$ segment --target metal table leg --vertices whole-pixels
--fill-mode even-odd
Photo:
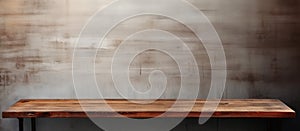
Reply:
[[[36,131],[36,118],[31,118],[31,129],[32,131]]]
[[[24,131],[23,123],[24,119],[22,118],[18,118],[19,122],[19,131]]]

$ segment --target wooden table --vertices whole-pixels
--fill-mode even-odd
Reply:
[[[17,102],[1,114],[3,118],[19,118],[19,130],[23,131],[23,118],[31,118],[32,130],[35,131],[35,118],[87,118],[86,112],[88,111],[89,117],[110,118],[116,118],[121,116],[112,111],[104,108],[105,102],[116,111],[123,116],[134,118],[146,118],[155,117],[161,115],[160,117],[185,117],[185,114],[188,113],[187,118],[198,118],[205,102],[205,100],[197,100],[191,111],[187,110],[187,105],[194,101],[188,100],[176,100],[179,104],[171,111],[165,112],[174,104],[175,100],[165,99],[167,100],[157,100],[150,104],[138,104],[125,100],[116,99],[98,100],[87,99],[85,100],[80,100],[70,99],[24,99]],[[271,99],[227,99],[225,100],[221,100],[218,107],[212,115],[215,118],[295,118],[295,112],[279,100]],[[150,100],[133,100],[137,102],[146,102]],[[84,105],[84,111],[80,104]],[[201,112],[203,113],[210,113],[209,112]],[[211,102],[217,102],[212,100]]]

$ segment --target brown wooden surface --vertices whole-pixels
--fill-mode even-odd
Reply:
[[[25,118],[40,117],[59,118],[82,117],[87,117],[86,113],[82,109],[80,105],[78,100],[62,99],[30,99],[25,100],[21,100],[14,104],[7,110],[2,113],[2,118]],[[222,100],[219,105],[216,111],[214,112],[212,117],[229,118],[239,118],[243,117],[258,118],[290,118],[295,117],[295,112],[279,100],[269,99],[233,99],[231,100]],[[126,117],[143,118],[154,117],[159,115],[163,113],[168,109],[174,104],[174,100],[158,100],[153,103],[149,104],[138,104],[132,103],[126,100],[111,99],[109,100],[93,100],[80,100],[81,104],[85,106],[85,111],[90,113],[90,117],[120,117],[113,112],[108,109],[104,108],[104,102],[108,103],[114,110]],[[188,112],[187,108],[187,103],[192,102],[188,100],[179,100],[180,105],[170,111],[169,111],[160,117],[184,117],[184,114]],[[205,101],[203,100],[197,100],[192,110],[187,117],[199,117],[200,113]],[[137,101],[148,101],[146,100],[134,100]],[[209,102],[215,102],[214,100]]]

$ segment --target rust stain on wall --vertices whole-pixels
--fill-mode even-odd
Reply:
[[[1,61],[12,62],[16,62],[17,65],[21,65],[25,63],[42,63],[43,61],[41,57],[39,56],[15,56],[17,57],[2,58],[0,59]]]
[[[7,29],[3,29],[1,30],[0,31],[0,40],[1,38],[0,45],[0,51],[5,51],[18,50],[22,49],[27,46],[26,45],[27,38],[25,33],[19,32],[21,30],[12,30],[8,31]]]
[[[0,86],[2,87],[6,87],[11,85],[16,82],[16,75],[14,74],[10,71],[4,69],[0,69]]]

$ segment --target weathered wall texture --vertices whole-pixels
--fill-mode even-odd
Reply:
[[[187,0],[205,13],[215,27],[221,38],[226,55],[228,76],[224,98],[276,98],[284,101],[296,111],[300,111],[300,82],[300,68],[300,0]],[[108,0],[0,0],[0,110],[3,111],[20,98],[76,98],[73,86],[71,70],[73,48],[80,31],[89,17],[100,8],[110,3]],[[121,97],[113,88],[111,78],[106,77],[110,60],[113,53],[124,38],[133,32],[145,28],[160,28],[181,36],[187,40],[187,44],[191,49],[197,60],[201,78],[201,88],[198,97],[205,97],[210,83],[210,70],[209,60],[205,50],[193,33],[181,24],[165,18],[154,16],[143,16],[134,18],[122,23],[112,32],[108,36],[105,42],[105,48],[99,51],[96,61],[96,69],[97,79],[103,82],[103,90],[105,97],[114,98]],[[180,83],[179,70],[175,61],[161,52],[150,50],[136,57],[130,69],[132,83],[142,91],[149,89],[146,78],[151,69],[160,69],[165,71],[168,78],[167,90],[161,98],[177,98]],[[96,126],[87,120],[77,119],[60,119],[54,120],[42,119],[38,121],[39,130],[80,130],[96,130]],[[200,129],[214,130],[266,130],[262,120],[212,120]],[[0,118],[0,131],[10,131],[17,130],[17,121],[12,119],[4,119]],[[283,121],[283,130],[299,130],[300,116],[295,119]],[[186,120],[175,129],[180,130],[200,130],[195,121]],[[87,38],[86,46],[78,48],[88,53],[97,47],[97,43],[89,43]],[[90,38],[97,37],[91,34]],[[106,16],[109,18],[114,16]],[[148,98],[152,96],[144,96]]]

